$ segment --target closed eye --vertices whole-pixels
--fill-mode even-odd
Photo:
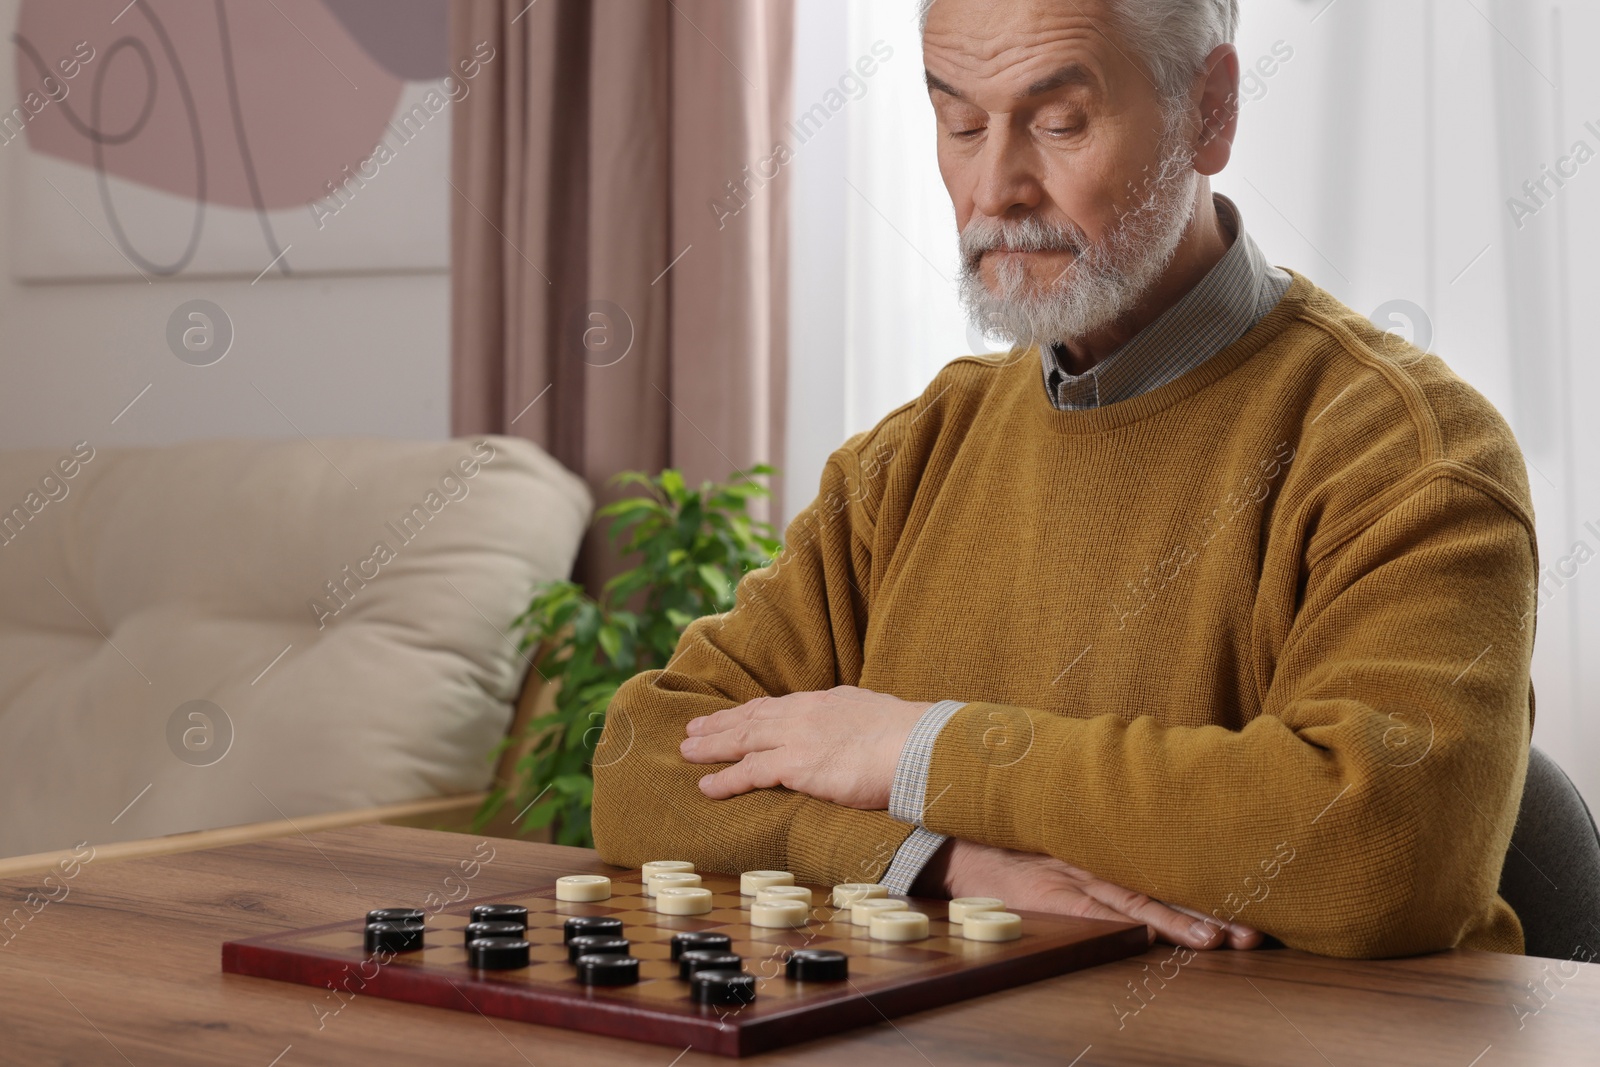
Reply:
[[[1075,124],[1063,126],[1047,126],[1041,127],[1043,132],[1054,137],[1064,137],[1073,135],[1081,132],[1084,128],[1084,124],[1080,122]]]

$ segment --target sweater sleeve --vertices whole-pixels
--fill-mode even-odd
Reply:
[[[872,564],[870,516],[865,504],[885,478],[881,451],[866,457],[871,435],[860,435],[829,457],[817,498],[793,519],[785,533],[785,548],[772,563],[741,578],[732,610],[691,622],[666,667],[637,674],[621,686],[612,701],[594,763],[593,832],[598,853],[606,862],[631,867],[659,858],[687,859],[708,870],[784,869],[814,884],[878,881],[912,828],[882,812],[846,808],[782,788],[758,790],[725,800],[709,800],[698,790],[698,779],[726,765],[688,764],[678,752],[688,720],[759,698],[856,684],[861,674]]]
[[[1269,932],[1292,947],[1332,956],[1374,958],[1448,949],[1465,940],[1520,953],[1522,936],[1510,909],[1496,902],[1498,881],[1520,802],[1533,714],[1530,671],[1538,553],[1530,524],[1488,480],[1450,464],[1425,470],[1399,502],[1338,545],[1321,546],[1302,566],[1297,604],[1274,659],[1255,673],[1267,683],[1258,714],[1242,728],[1164,726],[1149,693],[1124,713],[1084,719],[995,703],[970,703],[946,725],[934,747],[925,824],[946,835],[1060,857],[1123,886]]]

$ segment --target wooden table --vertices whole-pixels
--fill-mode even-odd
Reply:
[[[459,894],[445,882],[480,845],[481,838],[385,826],[367,826],[147,859],[87,862],[70,878],[33,875],[0,880],[10,921],[0,948],[0,1064],[238,1064],[265,1067],[355,1063],[666,1067],[741,1062],[925,1067],[964,1064],[1145,1065],[1433,1065],[1486,1067],[1600,1063],[1600,966],[1463,951],[1377,962],[1335,961],[1290,950],[1201,953],[1181,967],[1172,947],[1159,945],[1143,956],[895,1020],[742,1062],[667,1048],[356,996],[336,1012],[310,988],[220,973],[223,940],[349,918],[375,906]],[[466,887],[473,897],[513,892],[574,872],[607,870],[587,851],[493,839],[494,857]]]

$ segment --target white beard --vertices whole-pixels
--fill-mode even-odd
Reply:
[[[1047,224],[1034,215],[1016,222],[975,215],[959,238],[962,266],[958,281],[960,299],[973,326],[986,336],[1004,338],[1019,347],[1074,342],[1116,322],[1140,301],[1169,266],[1194,214],[1200,175],[1192,169],[1193,156],[1182,135],[1181,117],[1169,116],[1161,144],[1160,163],[1143,199],[1122,217],[1102,241],[1092,244],[1081,229],[1067,220]],[[1013,259],[1001,265],[997,277],[999,292],[992,292],[977,269],[983,253],[998,249],[1018,251],[1067,251],[1075,256],[1065,271],[1035,291],[1020,264]]]

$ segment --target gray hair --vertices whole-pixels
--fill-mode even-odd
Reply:
[[[1206,57],[1219,45],[1234,43],[1240,17],[1239,0],[1108,0],[1121,37],[1147,65],[1165,102],[1189,95],[1194,77],[1202,71]],[[919,23],[925,32],[928,14],[935,0],[919,0]]]

